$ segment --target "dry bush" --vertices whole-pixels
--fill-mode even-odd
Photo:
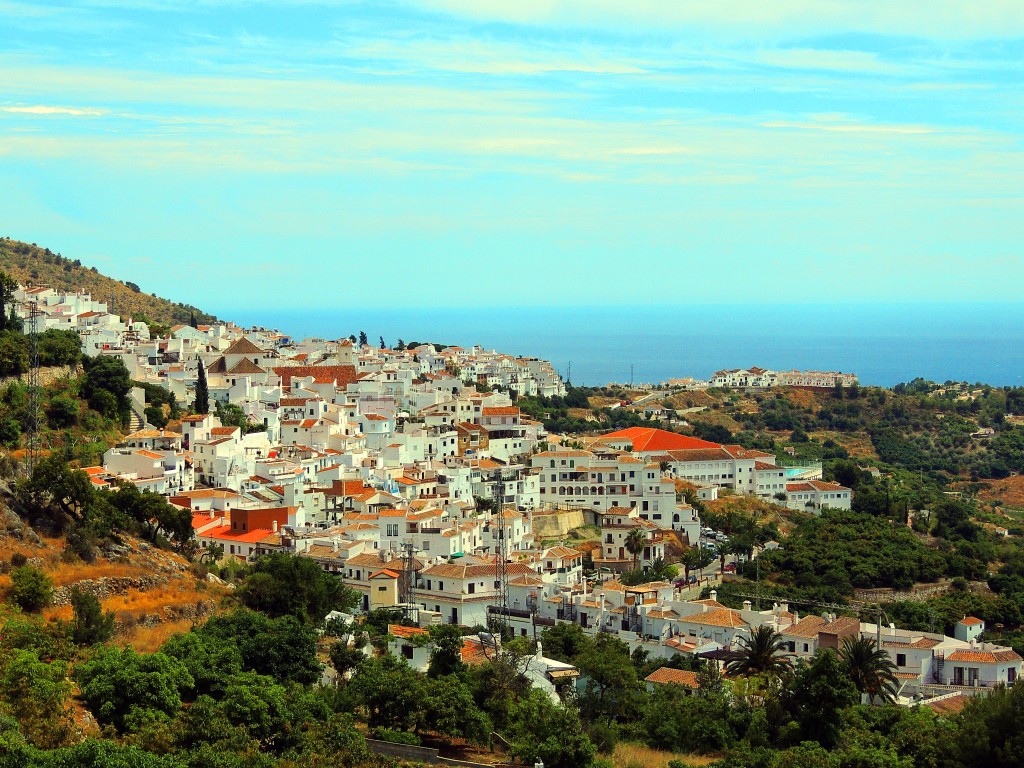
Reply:
[[[717,757],[680,754],[653,749],[637,743],[621,742],[616,746],[612,756],[612,761],[615,768],[668,768],[669,761],[676,760],[691,766],[705,766],[717,761]]]

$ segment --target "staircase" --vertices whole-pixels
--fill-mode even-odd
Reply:
[[[129,432],[131,433],[143,429],[145,425],[145,419],[134,406],[130,410],[129,425]]]

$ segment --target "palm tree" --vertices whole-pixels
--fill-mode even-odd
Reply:
[[[725,561],[727,556],[732,553],[733,549],[730,543],[726,543],[718,542],[712,551],[715,556],[720,560],[720,569],[724,574]]]
[[[762,673],[778,674],[792,669],[792,655],[785,648],[786,644],[781,635],[769,625],[765,624],[755,628],[750,637],[740,638],[739,648],[728,655],[726,662],[726,672],[731,675],[748,675]]]
[[[862,694],[867,694],[872,702],[876,696],[888,703],[895,701],[899,685],[896,675],[897,668],[884,651],[868,638],[848,638],[843,640],[840,656],[843,661],[848,675]]]
[[[625,539],[624,546],[634,557],[634,570],[637,570],[639,566],[639,555],[643,550],[647,542],[646,533],[640,528],[633,528],[627,535]]]

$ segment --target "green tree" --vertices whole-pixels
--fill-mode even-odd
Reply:
[[[571,704],[556,705],[543,693],[535,689],[513,706],[512,725],[511,754],[528,765],[542,760],[546,768],[587,768],[592,765],[596,749],[584,730],[579,714]]]
[[[17,281],[5,272],[0,271],[0,331],[4,330],[10,327],[7,320],[8,316],[13,310],[15,306],[14,299],[14,294],[18,289],[19,285]]]
[[[997,688],[986,696],[971,697],[958,720],[960,738],[951,746],[964,766],[983,766],[995,768],[1008,768],[1019,766],[1021,757],[1024,752],[1024,684],[1017,682],[1014,686]]]
[[[888,703],[894,703],[898,689],[898,680],[895,674],[897,669],[884,650],[876,646],[874,642],[867,638],[856,638],[846,637],[843,641],[839,655],[850,678],[859,692],[869,696],[869,703],[877,697]]]
[[[196,632],[235,645],[241,655],[243,669],[272,677],[281,682],[292,682],[311,685],[320,679],[322,668],[316,656],[317,633],[291,615],[273,619],[261,613],[249,610],[238,610],[231,613],[213,617]]]
[[[838,742],[843,711],[857,702],[858,692],[844,665],[835,652],[830,649],[821,649],[812,658],[809,664],[804,664],[797,670],[794,681],[787,689],[790,710],[794,713],[804,739],[814,741],[830,749]]]
[[[205,368],[201,359],[198,366],[197,382],[195,387],[194,406],[194,411],[198,414],[208,414],[210,409],[209,400],[209,392]]]
[[[40,366],[75,366],[80,362],[82,355],[82,347],[81,336],[75,330],[48,329],[39,335],[38,346]]]
[[[110,418],[119,418],[123,423],[127,422],[129,413],[128,398],[132,385],[129,373],[123,361],[118,357],[99,355],[91,358],[87,357],[82,360],[85,370],[85,376],[80,389],[81,396],[88,401],[91,408]]]
[[[331,610],[349,611],[355,608],[359,601],[359,595],[343,584],[339,578],[322,570],[313,559],[288,553],[272,553],[256,559],[249,570],[239,591],[239,597],[247,607],[260,611],[272,617],[291,615],[304,622],[319,625]]]
[[[633,555],[634,565],[634,570],[639,567],[639,557],[647,543],[646,534],[642,528],[632,528],[625,538],[624,545],[626,549]]]
[[[449,737],[462,738],[481,744],[488,743],[491,726],[489,719],[477,706],[469,688],[456,675],[446,675],[429,679],[427,683],[423,727]]]
[[[36,746],[49,749],[63,745],[69,741],[73,732],[73,721],[69,704],[71,685],[67,679],[66,665],[62,662],[46,663],[40,660],[35,650],[19,650],[12,651],[4,663],[0,677],[0,696],[6,702],[9,712],[17,721],[25,737]]]
[[[729,675],[749,675],[763,673],[780,674],[792,669],[792,657],[786,650],[785,640],[770,626],[765,624],[754,629],[749,637],[739,638],[737,649],[729,654],[726,663],[726,670]]]
[[[431,650],[427,676],[433,678],[461,673],[465,668],[462,658],[463,637],[458,625],[444,624],[431,627],[429,631],[429,641],[431,645]]]
[[[86,646],[105,642],[113,636],[115,615],[111,612],[104,612],[97,597],[76,587],[72,589],[70,599],[73,611],[73,617],[71,627],[72,639],[77,645]]]
[[[93,659],[78,665],[74,677],[80,688],[82,699],[101,723],[111,724],[120,732],[133,730],[150,721],[164,719],[175,713],[181,705],[181,693],[193,688],[194,682],[183,663],[162,653],[139,654],[130,648],[120,649],[107,647],[102,649]]]
[[[389,728],[399,730],[415,730],[425,721],[426,692],[426,678],[404,662],[389,655],[378,659],[368,659],[359,665],[348,686],[356,701],[364,708],[368,725],[372,728]]]
[[[575,663],[585,681],[579,695],[581,712],[588,723],[606,717],[609,723],[617,717],[629,719],[636,710],[638,703],[639,684],[636,667],[632,662],[627,645],[622,641],[606,633],[598,633],[588,649],[577,656]]]
[[[30,612],[35,612],[50,604],[53,597],[53,583],[51,578],[41,570],[26,565],[14,569],[11,574],[12,588],[11,596],[15,604],[25,611]]]
[[[360,346],[365,346],[368,344],[368,340],[367,335],[364,331],[360,331],[359,334],[358,342]]]

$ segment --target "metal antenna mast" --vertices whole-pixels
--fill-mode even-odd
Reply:
[[[504,508],[504,480],[501,468],[496,470],[494,495],[497,514],[497,534],[495,571],[497,588],[496,602],[499,610],[498,629],[500,635],[507,626],[508,620],[508,533]]]
[[[27,473],[30,478],[34,471],[40,447],[39,428],[40,394],[38,321],[40,313],[37,300],[33,299],[28,305],[29,333],[29,344],[28,413],[28,440],[26,460]]]

